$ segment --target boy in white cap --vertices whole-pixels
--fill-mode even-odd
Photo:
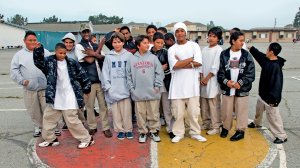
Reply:
[[[71,58],[77,61],[78,59],[75,54],[75,48],[76,40],[75,36],[71,33],[70,32],[68,33],[62,38],[62,42],[65,44],[67,51],[67,53],[66,53],[69,59],[70,58]]]
[[[200,115],[200,105],[199,101],[200,91],[199,85],[200,71],[200,67],[202,63],[202,57],[200,47],[195,43],[186,39],[187,33],[187,28],[185,24],[181,22],[179,22],[174,25],[175,36],[177,41],[168,51],[168,57],[170,68],[172,75],[170,87],[169,92],[169,99],[171,99],[171,107],[172,113],[175,119],[172,130],[175,136],[171,141],[175,143],[179,142],[183,138],[185,133],[184,118],[184,111],[187,110],[187,115],[190,125],[190,129],[189,133],[193,139],[204,142],[207,140],[200,135],[201,131],[200,126],[198,122],[198,118]]]

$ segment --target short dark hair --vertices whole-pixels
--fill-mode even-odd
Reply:
[[[173,39],[171,40],[175,41],[175,38],[173,34],[171,33],[166,33],[164,36],[165,40]]]
[[[168,32],[166,28],[164,27],[160,27],[156,30],[161,30],[162,32],[167,33]]]
[[[277,55],[281,52],[282,48],[280,44],[275,42],[273,44],[272,42],[269,46],[269,51],[273,51],[274,55],[277,56],[279,56]]]
[[[239,28],[235,27],[230,30],[234,31],[241,31]]]
[[[164,40],[165,39],[163,34],[159,32],[155,32],[157,33],[154,33],[153,37],[153,41],[158,40],[156,39],[160,39]]]
[[[128,30],[129,33],[131,33],[131,32],[128,26],[123,26],[120,28],[120,32],[123,30]]]
[[[154,25],[148,25],[146,29],[146,31],[147,33],[149,29],[152,28],[156,31],[157,31],[157,27]]]
[[[135,42],[136,46],[140,46],[140,44],[144,39],[148,39],[149,41],[149,37],[145,35],[140,35],[136,37]]]
[[[244,36],[244,33],[239,31],[235,31],[237,32],[233,32],[230,37],[230,44],[233,45],[232,40],[236,41],[240,36]]]
[[[24,38],[25,39],[30,35],[32,35],[36,37],[36,33],[32,31],[26,31]]]
[[[126,41],[125,40],[125,38],[123,34],[119,32],[115,32],[113,35],[112,33],[111,40],[110,40],[112,45],[113,41],[113,39],[119,38],[118,39],[122,42]]]
[[[217,27],[215,27],[211,28],[208,32],[208,35],[211,33],[217,36],[217,37],[220,41],[222,38],[222,32],[221,28]]]
[[[61,43],[57,43],[55,46],[55,50],[62,48],[62,49],[66,49],[66,48],[65,44]]]

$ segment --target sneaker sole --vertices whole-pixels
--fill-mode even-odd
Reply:
[[[191,137],[191,138],[201,142],[206,142],[207,140],[206,138],[205,140],[203,139],[201,140],[194,137]]]
[[[48,147],[52,147],[57,146],[61,143],[57,142],[51,142],[53,143],[49,143],[49,145],[43,146],[37,145],[42,148]]]
[[[133,139],[135,137],[125,137],[128,139]]]
[[[126,138],[116,138],[120,140],[124,140]]]

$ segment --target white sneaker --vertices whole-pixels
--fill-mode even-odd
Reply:
[[[81,142],[78,146],[79,149],[83,149],[88,147],[96,143],[95,142],[93,139],[93,138],[92,136],[90,142]]]
[[[55,146],[58,146],[59,144],[58,140],[56,138],[55,140],[51,142],[47,142],[45,141],[41,143],[40,142],[38,146],[41,147]]]
[[[208,140],[200,135],[191,135],[191,138],[194,139],[195,139],[201,142],[205,142]]]
[[[152,141],[158,142],[162,141],[161,140],[157,132],[153,133],[150,133],[150,138],[154,140]]]
[[[34,130],[33,137],[40,137],[41,135],[41,129],[39,127],[35,127]]]
[[[212,129],[208,131],[207,132],[206,134],[208,135],[212,135],[219,134],[219,129]]]
[[[146,134],[140,134],[139,139],[139,143],[145,143],[147,138]]]
[[[182,139],[184,138],[176,135],[174,138],[172,138],[171,142],[173,143],[177,143],[178,142]]]

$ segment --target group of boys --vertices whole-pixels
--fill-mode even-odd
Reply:
[[[162,107],[162,114],[166,122],[166,128],[172,142],[176,143],[184,138],[186,125],[188,125],[191,138],[203,142],[207,141],[205,137],[201,136],[201,129],[207,129],[207,135],[220,134],[221,137],[225,138],[232,126],[232,113],[235,112],[237,116],[236,132],[229,140],[236,141],[244,138],[244,131],[247,127],[248,111],[248,97],[254,77],[254,64],[251,54],[262,67],[259,89],[259,98],[257,104],[256,117],[254,121],[248,125],[249,128],[262,127],[262,113],[266,109],[271,131],[275,138],[274,143],[282,143],[287,141],[287,136],[284,130],[278,107],[281,97],[283,79],[282,70],[285,60],[277,55],[281,52],[281,46],[277,43],[272,43],[268,48],[266,55],[262,54],[255,47],[250,47],[250,53],[242,48],[244,44],[244,34],[238,30],[230,36],[231,47],[223,51],[218,44],[222,37],[222,30],[216,26],[208,31],[208,46],[201,51],[199,45],[194,42],[187,40],[187,26],[183,23],[179,22],[174,25],[174,35],[161,28],[157,29],[154,25],[148,26],[146,30],[147,35],[141,35],[133,39],[129,28],[124,26],[110,36],[110,44],[113,49],[104,56],[100,53],[106,40],[102,39],[97,45],[91,41],[91,29],[87,26],[81,27],[81,41],[75,46],[76,39],[72,33],[66,34],[62,40],[65,43],[58,43],[55,48],[55,54],[52,55],[38,43],[34,32],[27,32],[24,38],[26,47],[14,55],[11,65],[11,78],[19,84],[24,86],[24,99],[26,107],[36,128],[35,135],[39,135],[42,127],[42,136],[45,141],[39,144],[40,147],[55,146],[60,144],[54,132],[62,115],[71,135],[81,142],[77,148],[85,148],[95,143],[93,136],[97,131],[97,123],[94,111],[94,103],[97,96],[103,133],[107,137],[112,137],[108,121],[108,111],[107,104],[111,108],[113,119],[113,128],[117,133],[117,139],[133,139],[132,112],[136,114],[139,136],[139,143],[145,143],[148,136],[156,142],[160,142],[159,132],[161,127],[160,118],[160,103]],[[83,124],[84,120],[83,111],[86,107],[88,131]]]

